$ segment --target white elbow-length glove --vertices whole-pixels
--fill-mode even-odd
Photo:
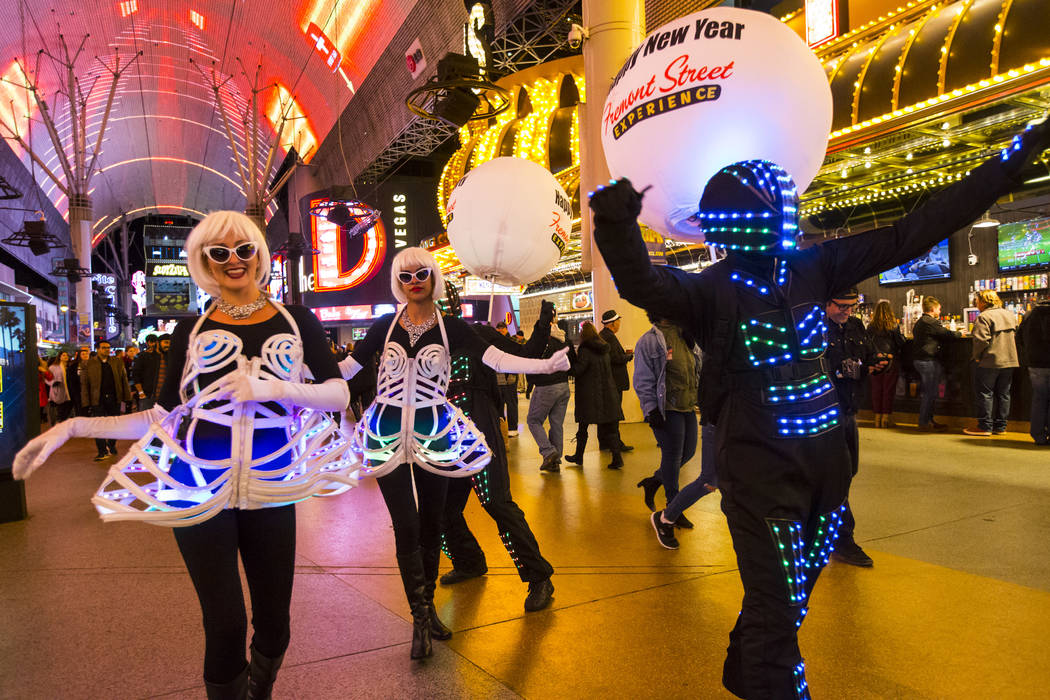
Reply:
[[[347,356],[346,358],[338,363],[342,378],[345,380],[349,380],[359,372],[363,367],[351,356]]]
[[[60,423],[32,440],[16,454],[13,464],[13,476],[17,479],[25,479],[46,461],[49,456],[71,438],[84,437],[136,440],[144,436],[153,424],[162,420],[169,412],[162,407],[156,406],[148,410],[133,413],[122,416],[89,418],[83,417],[73,418]]]
[[[272,378],[261,379],[250,377],[242,371],[233,371],[221,379],[222,386],[214,398],[226,396],[236,402],[248,402],[287,401],[297,406],[323,411],[343,411],[349,403],[349,391],[345,381],[337,378],[331,378],[320,384],[307,384]]]
[[[551,374],[558,372],[566,371],[571,367],[567,356],[568,348],[563,348],[555,353],[550,358],[542,359],[524,358],[504,352],[493,346],[489,346],[482,357],[483,363],[497,372],[502,373]]]

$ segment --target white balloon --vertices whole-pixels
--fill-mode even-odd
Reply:
[[[535,162],[515,157],[501,157],[486,162],[469,171],[457,184],[449,197],[447,234],[458,258],[473,275],[505,285],[524,285],[541,278],[556,264],[567,244],[572,224],[571,203],[563,188],[549,171]]]
[[[629,177],[637,189],[652,186],[645,196],[641,220],[655,230],[674,238],[699,239],[698,229],[683,221],[697,210],[705,183],[722,167],[746,159],[765,159],[778,164],[791,175],[801,193],[810,184],[824,160],[832,117],[832,97],[829,83],[819,60],[800,37],[772,15],[756,11],[718,7],[685,16],[652,32],[627,60],[609,94],[603,110],[602,142],[609,170],[616,177]]]

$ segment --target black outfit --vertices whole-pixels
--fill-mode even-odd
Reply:
[[[259,654],[278,663],[289,643],[289,614],[295,555],[295,505],[247,510],[230,508],[200,524],[172,529],[201,603],[206,643],[203,678],[211,685],[230,682],[245,670],[244,644],[247,622],[236,558],[241,557],[251,597],[253,634],[253,665]],[[303,306],[285,306],[300,330],[305,360],[317,383],[342,376],[327,346],[325,333],[315,314]],[[188,340],[197,318],[182,320],[173,331],[168,368],[158,403],[169,412],[182,402],[178,392],[182,371],[187,359]],[[252,325],[223,324],[208,318],[200,330],[221,329],[238,336],[243,344],[242,354],[250,358],[259,356],[264,341],[275,334],[293,332],[285,318],[279,312],[269,319]],[[194,439],[213,443],[229,455],[229,436],[218,426],[200,423]],[[219,371],[201,376],[202,387],[237,367],[233,362]]]
[[[613,454],[613,465],[622,464],[618,431],[618,424],[623,418],[619,400],[620,394],[614,381],[610,356],[610,345],[599,338],[593,338],[582,342],[577,351],[577,359],[572,371],[575,376],[575,418],[578,424],[575,458],[567,458],[568,461],[581,463],[588,439],[589,424],[596,424],[599,444],[607,444]]]
[[[614,383],[619,394],[617,404],[622,412],[622,397],[624,392],[630,389],[630,379],[627,369],[630,358],[624,349],[617,336],[610,328],[604,327],[599,333],[599,337],[607,343],[610,348],[609,355]],[[622,447],[622,441],[619,430],[619,422],[616,426],[616,441]],[[610,447],[599,438],[599,444],[602,449],[606,449]]]
[[[520,508],[513,500],[510,489],[507,454],[499,428],[494,385],[496,381],[495,372],[477,360],[466,357],[457,357],[449,389],[450,398],[475,424],[484,435],[493,455],[489,465],[469,478],[449,479],[442,538],[444,550],[457,571],[479,573],[488,570],[485,554],[467,525],[463,513],[472,488],[482,506],[495,522],[504,545],[511,557],[523,582],[533,583],[549,579],[554,569],[541,554],[536,539]],[[528,342],[522,346],[488,326],[475,325],[475,331],[484,339],[504,352],[529,357],[538,357],[546,349],[550,333],[550,320],[541,315]]]
[[[418,466],[405,463],[376,479],[388,509],[394,531],[397,561],[414,621],[412,659],[430,655],[430,634],[443,626],[437,618],[433,603],[439,564],[442,523],[449,478],[428,471]],[[450,356],[463,355],[480,360],[488,346],[466,323],[455,317],[444,318]],[[358,364],[366,367],[383,348],[388,333],[397,313],[386,315],[375,321],[351,354]],[[442,345],[441,331],[437,324],[422,334],[415,344],[411,344],[406,330],[397,322],[390,335],[390,342],[401,345],[411,362],[420,350],[432,344]]]
[[[100,359],[101,373],[99,404],[90,408],[92,417],[115,416],[120,415],[120,403],[117,398],[116,385],[112,368],[110,361],[102,362]],[[116,455],[116,440],[95,439],[97,454],[103,456],[107,454],[107,449],[110,454]]]
[[[809,697],[796,633],[813,587],[832,547],[840,509],[848,493],[852,460],[838,415],[840,408],[822,367],[824,304],[834,293],[923,254],[935,243],[976,219],[1000,196],[1021,184],[1021,165],[1050,142],[1045,125],[1026,141],[1023,154],[1005,162],[996,157],[891,226],[775,256],[729,250],[726,258],[697,274],[650,263],[636,219],[641,210],[641,197],[625,179],[593,196],[595,239],[624,300],[670,319],[696,338],[705,352],[701,383],[703,421],[716,423],[717,478],[744,588],[742,610],[733,629],[723,671],[723,683],[733,694],[751,699]],[[800,394],[798,385],[815,382]]]
[[[147,400],[156,397],[159,389],[158,379],[162,353],[160,352],[159,347],[152,351],[141,352],[134,363],[131,380],[132,385],[140,385]]]
[[[924,313],[913,327],[912,333],[914,341],[913,360],[938,360],[943,340],[960,337],[958,333],[951,331],[944,327],[940,320]]]
[[[77,359],[72,360],[67,364],[66,380],[68,391],[75,415],[80,416],[85,416],[85,411],[82,404],[81,385],[81,378],[80,373],[82,370],[78,355]]]
[[[842,423],[851,461],[851,477],[857,475],[859,464],[859,434],[856,417],[859,407],[857,390],[875,362],[875,347],[872,340],[860,319],[850,316],[843,325],[829,320],[827,327],[827,343],[826,358],[830,376],[835,386],[842,415]],[[855,520],[847,499],[844,505],[836,550],[842,551],[858,549],[854,539]]]
[[[1050,368],[1050,301],[1043,301],[1036,305],[1025,317],[1019,327],[1017,337],[1019,355],[1023,365],[1030,368]]]

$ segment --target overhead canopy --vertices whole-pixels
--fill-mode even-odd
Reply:
[[[207,3],[147,0],[106,1],[54,0],[46,4],[22,0],[0,4],[0,133],[8,137],[15,128],[30,142],[25,114],[32,116],[31,147],[45,165],[65,183],[64,170],[41,118],[41,107],[30,98],[19,61],[39,88],[63,140],[69,143],[68,75],[63,65],[68,52],[84,100],[89,162],[105,115],[112,70],[139,55],[119,80],[90,187],[96,241],[125,214],[133,216],[154,212],[200,215],[214,209],[245,209],[245,193],[224,123],[215,105],[213,85],[221,85],[220,92],[243,166],[249,168],[246,143],[254,140],[256,171],[262,172],[282,107],[290,117],[267,175],[268,182],[290,146],[308,160],[417,0],[306,0],[302,2],[245,2],[241,0]],[[64,215],[69,205],[61,191],[14,141],[8,141]],[[254,86],[259,96],[258,115],[249,106]]]

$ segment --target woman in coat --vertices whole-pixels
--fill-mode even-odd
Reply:
[[[617,429],[617,423],[624,418],[620,407],[619,394],[613,377],[610,356],[610,346],[600,337],[592,323],[586,321],[581,328],[581,342],[577,352],[578,359],[573,372],[576,378],[575,419],[579,425],[576,436],[576,451],[574,455],[565,455],[565,461],[582,466],[583,455],[587,442],[589,424],[596,424],[600,443],[610,445],[614,458],[607,468],[620,469],[623,465]]]
[[[72,411],[73,405],[70,399],[69,389],[67,381],[67,375],[69,364],[69,353],[64,351],[54,358],[49,368],[51,379],[49,394],[49,400],[54,412],[54,422],[61,422],[69,418]]]
[[[899,321],[895,316],[888,301],[882,300],[876,306],[868,330],[876,351],[876,358],[880,361],[889,361],[881,370],[877,364],[870,376],[871,396],[876,428],[891,428],[894,397],[901,367],[901,351],[905,341],[899,329]]]

